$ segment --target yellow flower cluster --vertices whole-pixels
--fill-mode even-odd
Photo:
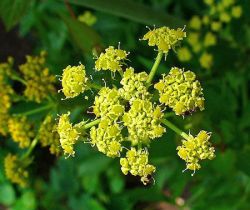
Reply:
[[[87,83],[88,79],[86,76],[85,66],[81,64],[79,66],[75,66],[71,67],[72,66],[68,66],[63,70],[62,79],[62,91],[66,97],[67,98],[72,98],[77,96],[85,91],[87,87]]]
[[[31,124],[30,124],[25,116],[21,117],[13,117],[9,118],[8,123],[8,128],[10,133],[13,140],[14,141],[18,143],[20,148],[24,148],[29,147],[30,144],[32,139],[34,136],[34,132]]]
[[[179,28],[177,30],[171,29],[167,27],[163,26],[165,27],[157,28],[153,29],[148,32],[143,36],[142,40],[148,40],[148,45],[151,46],[155,46],[159,49],[158,50],[164,52],[162,53],[168,54],[168,53],[170,49],[175,47],[178,43],[178,41],[183,40],[184,37],[186,37],[186,33],[183,29]]]
[[[176,67],[173,67],[170,71],[168,75],[163,75],[163,79],[156,83],[154,87],[159,91],[160,97],[160,102],[168,106],[173,109],[176,115],[184,115],[194,111],[198,108],[203,111],[204,107],[204,99],[200,82],[196,80],[196,76],[193,72],[189,71],[184,72],[183,70]]]
[[[38,138],[42,146],[45,147],[49,146],[50,153],[55,155],[57,156],[59,155],[61,151],[59,145],[60,147],[60,142],[58,133],[56,132],[57,126],[54,121],[55,121],[53,117],[50,115],[48,115],[44,120],[41,125],[38,132]]]
[[[27,186],[28,176],[29,176],[28,172],[22,164],[22,163],[18,158],[16,155],[9,154],[5,157],[4,164],[6,177],[14,183],[15,183],[23,187]]]
[[[120,72],[127,55],[125,51],[111,47],[107,48],[95,62],[95,66],[96,70],[109,70],[113,72],[119,71],[121,78],[119,86],[113,84],[112,88],[106,86],[101,88],[95,97],[92,107],[95,115],[95,119],[88,123],[84,120],[76,125],[72,125],[69,120],[69,113],[61,115],[57,128],[60,138],[60,142],[65,154],[74,155],[74,151],[73,147],[80,135],[91,138],[87,142],[96,147],[99,151],[107,156],[112,158],[119,157],[122,171],[126,176],[129,173],[134,176],[139,176],[144,185],[149,183],[151,175],[155,172],[156,168],[153,165],[149,164],[147,148],[153,139],[161,137],[166,131],[162,124],[166,125],[180,135],[200,142],[204,135],[202,132],[196,137],[189,136],[164,118],[164,104],[173,109],[177,115],[184,115],[199,109],[204,110],[204,100],[202,88],[194,73],[190,71],[185,71],[175,67],[171,69],[168,75],[163,75],[163,78],[153,86],[159,91],[159,102],[162,104],[158,105],[154,102],[158,94],[153,95],[150,87],[157,69],[163,56],[163,52],[167,54],[170,49],[175,47],[187,34],[181,29],[174,30],[166,27],[150,30],[142,39],[147,40],[150,46],[157,46],[159,51],[150,73],[142,72],[136,73],[135,69],[128,66],[124,72]],[[204,159],[211,156],[206,156],[205,145],[209,145],[206,140],[205,143],[197,150],[190,152],[188,158],[185,158],[189,165],[187,167],[194,170],[198,169],[198,158]],[[82,90],[82,83],[78,80],[85,81],[77,76],[69,82],[65,82],[65,86],[76,81],[79,86],[76,91],[78,95]],[[210,46],[215,44],[216,40],[213,39],[211,33],[206,36],[206,46]],[[187,144],[183,141],[184,145],[177,148],[182,158],[187,150]],[[188,49],[182,48],[183,60],[188,60],[190,56]],[[198,42],[199,38],[195,33],[190,41],[192,43]],[[200,154],[196,158],[195,154]],[[90,129],[88,133],[86,129]],[[126,156],[124,151],[126,149]]]
[[[9,118],[9,114],[8,113],[12,103],[11,100],[11,96],[14,92],[14,91],[10,85],[8,84],[6,76],[12,71],[13,60],[12,58],[8,58],[8,61],[5,63],[0,63],[0,99],[1,97],[0,104],[0,133],[1,135],[6,136],[8,131],[8,127],[7,123]]]
[[[116,157],[120,156],[120,152],[122,151],[121,142],[123,138],[121,134],[121,126],[117,123],[106,117],[105,117],[103,118],[102,118],[97,128],[95,126],[91,128],[90,132],[91,144],[95,146],[96,145],[98,150],[103,153],[107,155],[109,157]]]
[[[134,73],[134,68],[130,67],[128,68],[127,68],[123,75],[122,79],[120,83],[123,87],[119,89],[119,92],[122,98],[131,102],[138,98],[143,99],[147,98],[150,95],[148,91],[147,92],[146,82],[148,78],[148,74],[146,72]]]
[[[97,118],[98,117],[109,117],[110,119],[117,120],[118,118],[119,117],[123,115],[124,111],[124,105],[122,105],[120,101],[121,99],[119,92],[116,88],[113,88],[111,89],[107,87],[102,87],[95,99],[93,109],[93,111]]]
[[[78,19],[79,21],[84,23],[90,26],[94,25],[96,23],[97,19],[95,15],[93,15],[93,13],[89,11],[85,11],[83,14],[78,16]]]
[[[140,176],[143,183],[145,185],[150,181],[149,178],[151,175],[151,174],[155,172],[156,168],[152,165],[148,163],[148,154],[147,150],[142,149],[136,150],[136,149],[132,147],[131,149],[127,151],[126,156],[125,158],[121,158],[120,160],[121,168],[122,172],[126,175],[127,175],[129,171],[133,176]]]
[[[19,66],[20,71],[23,75],[24,78],[26,82],[25,85],[26,87],[24,91],[24,95],[30,100],[39,103],[49,95],[54,92],[55,92],[54,81],[55,83],[55,76],[50,74],[49,69],[45,66],[46,56],[46,52],[42,51],[39,56],[26,56],[26,63]]]
[[[218,1],[212,0],[204,0],[204,3],[208,6],[208,10],[207,14],[201,17],[194,15],[189,22],[189,26],[191,30],[192,30],[188,36],[188,42],[194,54],[198,54],[200,57],[199,61],[201,66],[206,69],[210,69],[213,64],[213,55],[208,52],[209,47],[217,45],[217,33],[222,29],[223,25],[228,24],[233,18],[237,19],[242,16],[242,9],[240,5],[236,5],[236,0],[222,0]],[[190,50],[186,48],[180,48],[177,55],[180,61],[188,61],[192,58],[192,54]],[[205,34],[200,31],[206,27],[207,32]]]
[[[122,70],[122,66],[124,63],[124,61],[127,57],[128,53],[125,51],[120,49],[116,49],[112,46],[111,46],[106,49],[105,48],[105,52],[100,54],[99,58],[95,61],[95,68],[97,71],[104,70],[109,70],[113,72],[120,71]]]
[[[66,113],[68,114],[63,114],[60,116],[57,128],[57,131],[60,137],[60,144],[64,152],[64,154],[70,156],[70,155],[74,156],[75,153],[74,148],[73,148],[79,137],[79,133],[77,130],[77,128],[72,125],[69,118],[70,113]]]
[[[123,120],[124,124],[127,128],[128,129],[129,137],[133,145],[142,144],[140,143],[148,144],[150,139],[153,139],[162,136],[165,131],[165,128],[160,125],[160,121],[163,116],[163,112],[162,114],[160,106],[154,107],[153,104],[148,100],[135,99],[131,105],[130,110],[123,115]]]
[[[182,140],[182,145],[177,147],[179,157],[185,161],[186,163],[186,168],[194,171],[200,169],[200,165],[199,161],[201,160],[208,159],[212,160],[215,156],[215,152],[214,147],[211,147],[211,143],[209,142],[210,136],[210,134],[205,131],[200,131],[196,137],[194,137],[191,135],[189,135],[189,139],[187,140]]]

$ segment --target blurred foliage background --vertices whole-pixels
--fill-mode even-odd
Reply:
[[[117,46],[121,42],[121,48],[130,51],[131,62],[135,68],[149,71],[157,54],[138,40],[149,30],[144,27],[161,26],[182,27],[186,24],[187,38],[195,29],[198,34],[203,35],[211,31],[216,35],[216,43],[204,47],[204,39],[198,42],[204,49],[196,51],[187,41],[182,43],[182,47],[188,46],[190,55],[188,59],[183,60],[180,54],[171,52],[168,56],[167,61],[161,64],[158,73],[168,72],[171,66],[182,66],[195,72],[198,76],[204,88],[206,102],[205,111],[194,114],[187,119],[171,117],[174,122],[186,130],[196,131],[199,127],[212,132],[212,142],[216,149],[216,158],[203,166],[193,177],[188,173],[181,173],[185,166],[176,153],[176,147],[181,139],[169,130],[160,140],[154,141],[150,149],[152,163],[158,168],[155,177],[156,183],[145,187],[135,178],[122,175],[118,161],[108,158],[94,150],[87,144],[78,144],[76,150],[76,157],[72,158],[56,157],[50,154],[47,148],[36,147],[33,153],[34,159],[30,167],[30,185],[25,189],[10,183],[5,177],[3,163],[5,155],[9,152],[18,152],[18,146],[9,138],[0,137],[0,209],[25,210],[43,209],[50,210],[130,210],[134,209],[143,210],[172,210],[176,209],[195,210],[250,210],[250,102],[249,98],[250,64],[250,0],[214,0],[214,4],[220,2],[237,4],[242,8],[242,14],[238,17],[222,22],[222,26],[215,33],[205,24],[197,28],[191,26],[191,21],[194,16],[200,17],[211,16],[209,1],[153,0],[42,0],[1,0],[0,7],[1,22],[0,27],[0,61],[4,63],[9,55],[15,58],[15,66],[24,63],[26,54],[37,54],[42,50],[47,50],[47,64],[51,72],[56,75],[62,75],[62,69],[69,65],[76,65],[80,62],[86,66],[88,74],[96,75],[93,69],[93,52],[99,52],[109,45]],[[83,117],[83,112],[88,105],[79,97],[71,102],[64,101],[59,113],[65,112],[65,107],[70,107],[75,121]],[[34,107],[34,103],[21,104],[17,103],[12,106],[12,112],[21,113]],[[205,66],[200,60],[204,52],[209,53],[213,58],[212,64],[207,67],[206,63],[212,63],[205,59]],[[29,116],[35,122],[41,121],[41,113]],[[83,14],[83,18],[77,18]]]

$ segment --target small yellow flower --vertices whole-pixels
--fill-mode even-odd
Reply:
[[[98,117],[108,117],[114,120],[115,120],[119,119],[117,118],[123,115],[125,109],[123,104],[120,103],[121,97],[118,90],[115,88],[109,89],[111,88],[105,87],[103,87],[95,98],[93,109],[94,114]]]
[[[190,21],[189,23],[189,27],[192,29],[196,30],[200,30],[202,25],[202,23],[201,19],[197,16],[193,16]]]
[[[123,77],[120,83],[121,83],[123,87],[119,89],[119,92],[122,98],[129,101],[130,101],[131,104],[136,98],[144,99],[150,96],[149,92],[147,91],[146,82],[148,78],[148,74],[145,72],[135,73],[133,68],[131,67],[129,68],[127,68],[123,75]]]
[[[179,48],[177,52],[177,55],[180,61],[184,61],[183,62],[191,60],[192,56],[191,52],[190,51],[187,47],[181,47],[183,48]]]
[[[70,65],[66,67],[63,71],[62,78],[62,91],[66,97],[67,98],[72,98],[77,96],[85,91],[87,87],[87,83],[88,79],[86,76],[85,66],[81,64],[79,66],[75,66],[71,67]]]
[[[204,40],[204,46],[207,47],[216,45],[217,41],[217,39],[215,35],[213,33],[209,32],[207,33],[206,34]]]
[[[38,132],[38,138],[42,146],[45,147],[49,146],[50,153],[56,155],[57,157],[60,153],[61,152],[60,147],[60,138],[58,133],[56,132],[57,126],[54,121],[55,121],[50,114],[49,116],[48,114],[44,120],[41,125]]]
[[[163,79],[162,79],[157,83],[154,86],[159,92],[160,97],[159,100],[162,103],[172,108],[176,115],[184,115],[193,112],[197,109],[204,110],[204,99],[202,90],[203,90],[198,80],[196,80],[196,76],[193,72],[189,71],[184,72],[183,70],[176,67],[173,67],[170,71],[168,75],[163,75]]]
[[[12,70],[13,61],[12,57],[11,59],[10,57],[6,63],[0,63],[0,99],[1,97],[0,104],[0,115],[2,114],[6,114],[9,110],[11,106],[12,102],[11,101],[11,96],[14,92],[14,90],[12,88],[8,83],[7,78],[8,75],[6,74],[10,74]]]
[[[129,173],[134,176],[140,176],[141,178],[141,180],[144,185],[148,184],[149,180],[149,176],[151,176],[156,170],[155,166],[152,165],[148,163],[148,154],[147,150],[142,149],[136,150],[136,149],[132,147],[131,149],[127,151],[126,156],[127,157],[123,158],[120,159],[121,171],[126,175]]]
[[[158,28],[151,30],[144,35],[142,39],[143,40],[148,40],[148,45],[151,46],[157,46],[158,50],[161,51],[166,54],[168,53],[170,49],[172,49],[177,45],[180,40],[183,40],[184,37],[186,37],[186,32],[183,31],[183,29],[179,28],[175,30],[167,27],[160,27],[162,28]]]
[[[29,147],[30,144],[32,139],[34,136],[34,132],[32,126],[28,121],[26,117],[10,117],[8,121],[8,128],[10,133],[13,140],[14,141],[18,143],[20,148],[24,148]]]
[[[50,72],[48,68],[47,68],[45,64],[46,60],[46,52],[42,51],[39,56],[26,56],[26,63],[19,66],[20,71],[23,75],[26,82],[26,89],[24,90],[24,94],[28,99],[29,100],[39,103],[49,95],[53,93],[55,93],[55,85],[54,87],[55,80],[55,76],[50,74]]]
[[[240,6],[235,6],[232,8],[232,12],[231,12],[233,17],[236,18],[240,18],[242,15],[242,7]]]
[[[195,32],[190,32],[187,37],[187,40],[189,44],[193,47],[197,45],[198,43],[199,45],[199,33]]]
[[[93,13],[89,11],[85,11],[83,14],[78,16],[78,20],[81,22],[85,23],[90,26],[94,25],[96,23],[97,19],[95,15],[93,15]]]
[[[212,6],[214,4],[214,0],[203,0],[205,4],[210,5],[208,6]]]
[[[9,114],[5,113],[1,113],[0,116],[0,135],[5,136],[8,134],[8,121],[10,117]]]
[[[206,69],[210,69],[213,64],[213,55],[206,52],[204,52],[201,56],[199,60],[200,63],[202,67]]]
[[[205,15],[204,17],[203,15],[202,21],[204,25],[208,25],[210,21],[209,16]]]
[[[135,99],[131,105],[130,110],[123,115],[123,121],[125,126],[127,127],[129,135],[129,139],[130,139],[133,145],[139,144],[141,143],[148,144],[151,138],[152,139],[157,138],[162,136],[165,131],[165,128],[160,125],[160,120],[162,119],[163,115],[159,106],[154,107],[152,103],[149,100]]]
[[[125,51],[120,49],[116,49],[112,46],[109,46],[106,50],[105,48],[105,52],[100,54],[99,58],[96,60],[95,64],[95,68],[97,71],[104,70],[109,70],[113,72],[120,71],[122,70],[122,67],[124,63],[124,61],[127,57],[128,53]]]
[[[79,137],[79,134],[76,128],[70,123],[70,119],[69,118],[70,113],[66,113],[68,114],[63,114],[60,116],[57,128],[57,131],[60,137],[60,143],[65,155],[71,156],[70,155],[74,156],[75,153],[74,148],[73,148]]]
[[[222,0],[222,4],[226,7],[232,6],[235,2],[235,0]]]
[[[19,185],[22,187],[23,187],[27,186],[28,178],[29,175],[28,172],[23,165],[16,155],[9,154],[5,157],[4,162],[5,172],[6,176],[10,181]]]
[[[201,130],[196,137],[194,137],[190,134],[188,140],[182,140],[182,145],[177,147],[178,152],[178,156],[186,162],[186,168],[195,171],[201,168],[199,161],[206,159],[212,160],[215,156],[215,151],[214,147],[212,147],[210,141],[209,143],[210,135],[210,134],[205,131]]]
[[[211,29],[216,32],[217,32],[221,29],[222,25],[223,24],[219,21],[213,21],[211,24]]]
[[[112,158],[120,156],[120,152],[122,151],[121,141],[122,143],[123,138],[121,134],[121,126],[113,121],[106,117],[102,118],[97,128],[95,126],[91,128],[90,133],[91,143],[92,145],[96,145],[99,151],[105,154],[109,157],[113,157]]]
[[[226,12],[222,12],[221,14],[220,12],[220,17],[219,17],[221,21],[227,23],[231,21],[231,16]]]

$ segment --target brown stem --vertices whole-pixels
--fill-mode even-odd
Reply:
[[[71,6],[68,1],[69,0],[64,0],[65,5],[67,8],[70,14],[73,19],[76,19],[76,16]]]

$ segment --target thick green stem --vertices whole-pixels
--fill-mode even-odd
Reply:
[[[169,121],[165,119],[164,118],[161,122],[175,132],[179,135],[183,137],[184,139],[188,140],[190,139],[189,135],[184,132],[172,123]]]
[[[99,124],[100,120],[101,119],[95,119],[97,120],[91,121],[91,122],[84,125],[83,128],[86,129],[91,128],[91,127],[96,125]]]
[[[159,65],[163,56],[163,52],[161,51],[159,51],[157,56],[155,60],[155,62],[151,70],[147,81],[145,82],[149,85],[150,85],[156,72]]]
[[[55,106],[55,104],[47,104],[47,105],[34,109],[23,113],[15,114],[15,116],[20,116],[18,115],[22,116],[26,116],[35,114],[46,110],[51,108]]]
[[[30,147],[28,149],[21,158],[22,160],[25,159],[30,155],[37,144],[38,142],[38,137],[34,138],[30,145]]]

